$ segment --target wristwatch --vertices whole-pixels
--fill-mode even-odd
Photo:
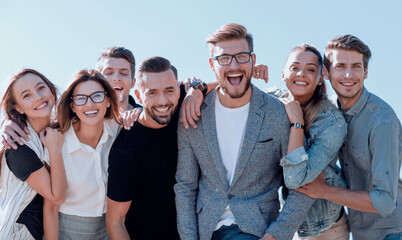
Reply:
[[[190,85],[190,87],[194,88],[195,89],[199,89],[202,93],[205,96],[207,92],[207,90],[208,88],[206,83],[198,81],[194,81],[196,82],[192,82]]]
[[[292,123],[291,122],[290,127],[300,128],[298,129],[304,129],[304,125],[302,125],[299,123]]]

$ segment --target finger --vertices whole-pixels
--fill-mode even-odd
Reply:
[[[197,116],[201,116],[200,107],[200,105],[196,105],[198,106],[195,106],[195,112]]]
[[[19,142],[21,145],[22,141],[20,139],[20,137],[21,137],[27,141],[29,141],[28,137],[25,131],[20,128],[17,124],[13,122],[9,127],[6,128],[10,130],[9,132],[15,132],[19,135],[18,139],[13,139]],[[19,140],[21,141],[21,143],[18,141]]]
[[[142,109],[137,109],[134,113],[134,119],[133,117],[134,122],[133,121],[133,125],[136,120],[137,121],[142,111]]]
[[[269,67],[263,69],[263,78],[266,83],[268,83],[268,68]]]
[[[27,127],[25,125],[24,130],[26,134],[30,134],[30,133]],[[29,139],[25,139],[28,140],[29,142]]]
[[[6,143],[3,145],[8,146],[9,146],[8,149],[12,148],[16,150],[17,148],[18,150],[18,147],[12,139],[7,135],[3,136],[3,137]]]
[[[11,139],[12,142],[16,141],[20,146],[24,145],[24,144],[20,136],[12,129],[8,127],[6,127],[5,132],[3,134],[7,136],[7,139]]]
[[[191,116],[193,120],[198,121],[199,119],[196,113],[195,107],[196,106],[192,105],[190,111],[191,109]]]
[[[5,139],[3,138],[5,137],[2,137],[2,141],[1,142],[4,148],[7,149],[11,149],[11,145],[10,147],[9,145]]]
[[[181,112],[180,120],[183,124],[183,125],[187,130],[188,128],[188,123],[186,119],[186,112],[184,108],[185,107],[182,107]]]
[[[189,124],[190,125],[194,128],[198,128],[197,127],[192,117],[191,116],[191,112],[192,111],[188,110],[186,112],[186,119]]]

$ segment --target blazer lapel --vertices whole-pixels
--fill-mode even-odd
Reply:
[[[218,140],[217,137],[216,127],[215,108],[216,90],[214,90],[205,98],[204,103],[207,107],[202,110],[202,119],[201,119],[203,127],[205,137],[209,152],[210,152],[221,182],[224,183],[225,187],[228,188],[226,177],[226,170],[223,165],[220,153]]]
[[[241,175],[250,158],[250,156],[253,150],[262,126],[263,119],[264,115],[260,108],[264,103],[263,92],[259,90],[251,84],[252,88],[252,94],[250,103],[249,114],[246,125],[245,133],[243,141],[241,146],[241,150],[239,158],[236,165],[234,176],[231,186],[235,186],[234,185]]]

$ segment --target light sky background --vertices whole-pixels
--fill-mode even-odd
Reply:
[[[94,68],[102,49],[113,46],[124,46],[134,53],[137,63],[151,56],[162,56],[167,58],[179,69],[179,79],[195,76],[207,81],[212,81],[215,77],[208,64],[209,51],[205,43],[206,36],[224,24],[233,22],[243,24],[253,36],[257,61],[269,66],[269,83],[265,84],[260,80],[252,80],[260,89],[274,86],[285,87],[280,75],[287,55],[294,46],[306,43],[314,45],[322,52],[329,40],[339,35],[352,34],[364,41],[371,49],[373,54],[365,84],[368,90],[382,98],[392,106],[401,120],[402,114],[402,79],[401,75],[402,39],[402,1],[395,0],[383,1],[358,0],[340,1],[301,0],[297,1],[254,1],[216,0],[188,1],[160,0],[126,1],[83,0],[55,1],[0,0],[0,80],[3,80],[0,90],[4,90],[10,76],[23,67],[30,67],[40,71],[63,91],[74,74],[84,68]]]

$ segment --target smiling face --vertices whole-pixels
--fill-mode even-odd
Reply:
[[[305,104],[310,100],[313,95],[317,85],[321,85],[322,83],[321,66],[320,66],[316,55],[310,51],[296,50],[289,54],[284,70],[282,72],[282,79],[286,82],[286,86],[292,94],[295,100],[299,101],[301,104]]]
[[[94,103],[89,97],[85,105],[77,106],[75,103],[71,102],[71,107],[72,111],[76,114],[80,121],[81,125],[98,125],[102,124],[108,107],[110,106],[110,102],[109,98],[105,95],[105,100],[100,103]],[[72,96],[75,96],[80,94],[85,95],[90,95],[96,92],[105,91],[101,84],[95,81],[89,80],[88,81],[82,82],[77,85],[73,91]]]
[[[245,96],[247,92],[251,92],[250,86],[253,69],[255,62],[255,55],[253,54],[249,62],[240,64],[235,60],[237,59],[232,59],[231,64],[224,66],[220,65],[217,60],[209,59],[211,69],[215,72],[217,81],[218,81],[220,88],[220,94],[225,95],[232,99],[241,99]],[[239,39],[235,40],[222,41],[217,43],[212,47],[211,52],[212,56],[219,56],[223,54],[227,54],[234,55],[243,52],[249,52],[249,47],[246,39]]]
[[[48,126],[50,119],[51,113],[53,107],[55,103],[55,97],[52,93],[48,85],[38,76],[32,73],[28,73],[17,80],[14,85],[13,90],[13,94],[15,102],[16,103],[14,107],[20,114],[26,114],[28,121],[32,124],[33,121],[46,121]]]
[[[139,80],[138,88],[134,91],[141,104],[143,105],[149,126],[159,127],[167,125],[171,120],[172,117],[177,110],[178,103],[180,92],[176,78],[172,70],[170,69],[159,73],[145,72],[142,73],[141,81]]]
[[[115,91],[118,97],[119,101],[119,106],[124,106],[128,105],[128,100],[130,89],[135,85],[135,79],[131,79],[131,74],[130,63],[126,59],[122,58],[116,58],[110,57],[112,58],[105,58],[102,65],[102,69],[101,73],[104,75]]]
[[[331,62],[330,68],[326,74],[326,78],[330,80],[332,86],[338,97],[343,109],[347,110],[351,108],[360,96],[363,89],[363,85],[364,81],[367,77],[367,69],[364,69],[363,60],[363,54],[353,50],[333,49],[331,54],[329,54],[329,58]]]

